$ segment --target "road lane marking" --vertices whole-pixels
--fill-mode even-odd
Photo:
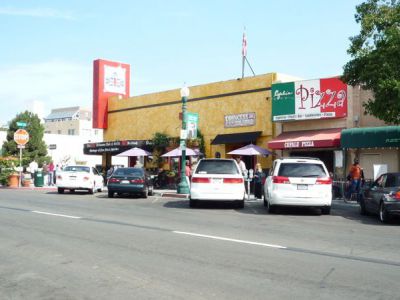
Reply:
[[[205,238],[220,240],[234,242],[239,243],[248,244],[266,247],[282,249],[286,249],[287,247],[279,245],[269,244],[257,242],[243,240],[227,238],[223,237],[207,235],[194,233],[178,231],[172,231],[175,233],[180,234],[193,236]]]
[[[46,212],[38,211],[30,211],[34,213],[47,215],[56,216],[68,218],[77,219],[81,219],[81,217],[75,216],[66,215],[62,214],[58,214]]]

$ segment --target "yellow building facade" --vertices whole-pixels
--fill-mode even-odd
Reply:
[[[271,84],[278,79],[276,72],[262,75],[189,87],[190,93],[187,103],[187,112],[199,114],[198,128],[204,136],[206,157],[214,157],[217,152],[223,157],[229,157],[228,152],[252,142],[266,149],[268,141],[275,135],[274,126],[271,120]],[[182,103],[179,89],[121,99],[117,97],[110,98],[108,104],[108,128],[104,130],[104,142],[131,140],[151,140],[156,132],[161,132],[173,137],[179,137],[182,123],[179,116],[182,110]],[[271,157],[257,157],[256,161],[261,163],[264,168],[269,168],[271,164]],[[112,153],[103,153],[103,166],[107,165]],[[237,125],[227,124],[227,118],[239,118]],[[255,162],[254,158],[246,158],[252,168]],[[251,120],[246,120],[246,116],[251,116]],[[239,119],[245,117],[244,123]]]

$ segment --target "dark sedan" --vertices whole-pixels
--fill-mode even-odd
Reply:
[[[113,173],[109,179],[107,184],[108,192],[108,197],[112,198],[116,192],[119,195],[125,194],[129,194],[140,195],[145,198],[149,195],[153,195],[153,186],[152,181],[150,177],[143,168],[117,168]]]
[[[378,214],[380,220],[385,223],[389,221],[393,215],[400,215],[400,173],[386,173],[381,175],[370,185],[364,188],[362,192],[362,196],[360,200],[360,210],[361,214],[366,214],[370,213],[374,214]]]

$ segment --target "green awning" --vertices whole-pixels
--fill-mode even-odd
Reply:
[[[346,129],[342,130],[341,135],[341,148],[381,148],[400,147],[400,126],[385,126],[383,127],[374,127],[356,128]]]

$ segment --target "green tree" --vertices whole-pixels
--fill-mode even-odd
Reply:
[[[10,122],[8,131],[7,132],[7,140],[3,144],[3,156],[19,156],[19,150],[14,140],[14,132],[18,129],[17,122],[24,122],[27,124],[26,129],[30,136],[29,141],[25,146],[25,149],[23,149],[23,159],[22,166],[28,166],[29,162],[35,159],[39,165],[42,165],[44,161],[49,162],[51,158],[47,156],[47,147],[43,139],[44,133],[44,127],[41,123],[39,117],[31,112],[26,111],[19,114]]]
[[[400,124],[400,0],[369,0],[356,7],[355,21],[361,25],[361,29],[359,34],[350,38],[351,43],[348,53],[353,57],[344,67],[343,81],[351,85],[360,85],[365,89],[373,91],[374,95],[374,99],[369,99],[364,105],[366,112],[388,123]]]

